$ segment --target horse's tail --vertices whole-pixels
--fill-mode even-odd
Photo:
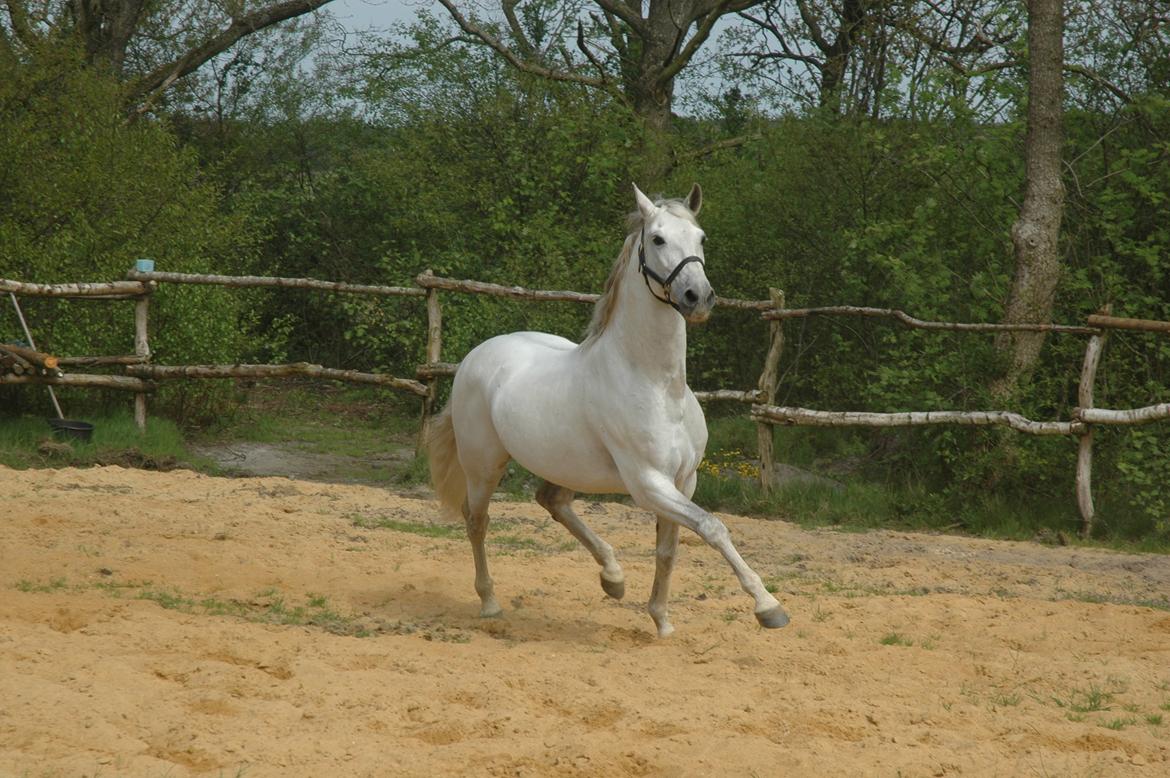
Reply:
[[[452,518],[461,518],[467,491],[466,478],[458,457],[457,447],[450,404],[439,415],[433,418],[428,437],[428,457],[432,484],[441,505],[443,513]]]

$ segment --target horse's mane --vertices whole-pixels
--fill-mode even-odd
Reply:
[[[590,343],[598,338],[606,329],[612,318],[621,284],[625,276],[625,270],[634,252],[634,247],[643,226],[643,219],[640,211],[636,210],[627,216],[627,237],[606,281],[602,295],[595,304],[591,320],[585,332],[582,345]],[[683,199],[657,199],[654,205],[666,209],[669,213],[697,224],[696,217]]]

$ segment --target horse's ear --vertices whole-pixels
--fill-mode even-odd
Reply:
[[[698,215],[702,206],[702,191],[700,186],[696,181],[693,186],[687,198],[687,205],[694,215]]]
[[[637,206],[642,216],[644,222],[650,221],[656,211],[656,207],[652,201],[641,191],[635,183],[633,186]]]

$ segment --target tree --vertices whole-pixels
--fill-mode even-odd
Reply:
[[[874,116],[888,114],[895,99],[902,98],[904,115],[921,115],[920,103],[931,103],[928,85],[944,65],[969,77],[1002,68],[995,64],[986,72],[980,56],[1017,38],[1015,12],[1001,0],[961,0],[948,4],[883,0],[769,0],[757,8],[738,14],[747,23],[733,33],[735,49],[727,53],[730,69],[739,77],[768,82],[788,99],[835,114]]]
[[[74,39],[80,44],[86,64],[106,68],[124,83],[126,104],[146,109],[168,88],[244,38],[278,23],[311,12],[327,4],[331,0],[291,0],[252,7],[244,3],[222,6],[198,0],[173,0],[147,4],[146,0],[48,0],[42,4],[27,0],[0,0],[6,16],[0,16],[0,56],[10,62],[27,61],[37,50]]]
[[[1011,230],[1015,262],[1015,270],[1003,318],[1004,323],[1034,323],[1051,321],[1062,267],[1059,243],[1065,192],[1062,176],[1063,112],[1063,0],[1030,0],[1028,7],[1028,98],[1025,146],[1026,166],[1025,196],[1019,215]],[[1045,338],[1042,332],[1020,332],[1003,335],[997,344],[1008,360],[1007,373],[992,386],[998,396],[1010,395],[1020,381],[1035,365]]]
[[[816,8],[807,0],[796,0],[793,4],[775,0],[764,4],[758,14],[743,12],[739,13],[758,36],[757,46],[741,55],[751,62],[750,67],[757,68],[769,61],[800,63],[814,73],[819,107],[834,114],[842,110],[842,93],[847,84],[848,73],[856,58],[855,49],[871,40],[880,49],[884,48],[885,18],[885,0],[844,0],[839,7],[829,4]],[[885,68],[880,68],[874,74],[879,84]]]
[[[509,41],[485,22],[466,15],[453,0],[439,0],[462,30],[478,42],[491,48],[518,70],[552,80],[571,82],[606,91],[628,103],[649,128],[663,132],[671,128],[675,81],[708,39],[718,20],[726,15],[755,6],[762,0],[650,0],[648,4],[631,0],[592,0],[587,18],[577,16],[583,7],[576,3],[559,4],[541,1],[499,0]],[[569,28],[575,28],[577,55],[572,54],[564,37]]]

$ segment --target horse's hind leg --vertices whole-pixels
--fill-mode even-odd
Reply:
[[[659,637],[668,637],[674,630],[668,619],[668,603],[670,587],[670,580],[677,555],[679,539],[679,525],[659,516],[656,527],[656,570],[648,610],[656,625]]]
[[[500,602],[496,601],[495,587],[491,581],[491,575],[488,571],[488,553],[483,543],[488,534],[488,505],[493,487],[474,486],[468,482],[467,501],[463,503],[463,521],[467,523],[467,536],[472,545],[472,555],[475,559],[475,593],[480,595],[480,615],[484,620],[501,614]]]
[[[488,508],[490,497],[499,479],[473,479],[468,476],[468,493],[463,509],[467,532],[472,547],[475,569],[475,589],[481,600],[481,617],[488,618],[498,616],[502,610],[494,594],[494,585],[488,569],[485,545],[486,533],[489,519]]]
[[[611,546],[595,534],[572,510],[573,491],[545,480],[536,493],[536,501],[548,511],[556,521],[566,527],[573,536],[591,553],[602,569],[600,575],[601,585],[606,594],[615,599],[621,599],[624,595],[624,575]]]

